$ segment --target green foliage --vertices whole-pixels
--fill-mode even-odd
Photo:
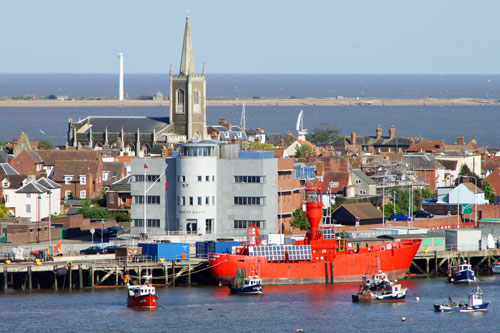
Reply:
[[[298,228],[301,230],[305,230],[309,227],[309,223],[306,216],[305,212],[299,206],[292,214],[292,216],[290,224],[292,227]]]
[[[424,188],[421,192],[421,197],[425,199],[432,199],[436,198],[436,193],[431,191],[430,189],[426,188]]]
[[[54,145],[48,140],[42,140],[39,142],[39,146],[42,146],[43,145],[45,149],[54,149]]]
[[[335,197],[335,203],[332,205],[331,210],[332,212],[336,210],[339,207],[344,204],[360,203],[359,202],[359,200],[352,198]]]
[[[273,150],[274,148],[275,147],[271,144],[267,143],[254,142],[250,142],[247,147],[250,149],[257,150]]]
[[[0,217],[8,217],[9,215],[9,211],[7,207],[6,208],[5,204],[0,204]]]
[[[459,175],[462,176],[466,176],[472,178],[474,178],[477,179],[471,182],[475,182],[479,180],[479,179],[478,175],[477,175],[469,169],[469,168],[465,163],[460,169]],[[480,186],[480,183],[476,185],[479,186]]]
[[[46,97],[48,98],[46,99],[53,100],[57,99],[57,96],[52,94]]]
[[[392,202],[390,202],[384,205],[384,215],[386,219],[390,217],[394,212],[394,211],[398,212],[399,210],[399,208],[396,204],[396,209],[394,209],[394,206]]]
[[[497,198],[496,197],[496,193],[492,185],[486,181],[484,181],[484,183],[482,185],[482,189],[484,192],[485,198],[488,199],[490,204],[492,203],[496,203]]]
[[[327,128],[323,129],[315,128],[312,133],[306,135],[306,140],[316,145],[325,145],[329,144],[337,138],[338,136],[339,131],[335,129]]]
[[[86,198],[81,200],[82,208],[90,208],[92,204],[91,200],[90,198]]]
[[[114,213],[113,216],[115,218],[116,222],[126,222],[131,221],[131,217],[128,213],[122,212],[118,212],[120,213]]]
[[[78,214],[82,214],[85,218],[98,219],[106,219],[111,218],[111,214],[104,208],[100,207],[88,207],[84,208],[81,208],[78,212]]]
[[[296,148],[295,157],[306,157],[311,156],[314,151],[310,146],[303,144],[305,145],[301,145]]]

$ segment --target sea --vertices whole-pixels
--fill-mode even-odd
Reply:
[[[159,307],[153,311],[140,311],[126,307],[127,294],[125,288],[69,291],[8,291],[0,296],[1,332],[304,332],[484,332],[498,332],[498,314],[500,310],[500,276],[485,276],[480,279],[479,285],[485,295],[484,300],[490,302],[489,311],[472,313],[434,313],[433,303],[447,302],[449,296],[455,301],[468,301],[468,294],[476,286],[468,285],[453,285],[446,282],[445,278],[401,280],[402,286],[408,288],[406,301],[395,303],[352,303],[351,294],[358,292],[359,284],[264,286],[264,294],[255,296],[231,295],[225,286],[158,287]]]
[[[500,117],[500,106],[477,105],[473,106],[246,106],[246,128],[263,127],[267,133],[296,133],[296,119],[302,109],[304,114],[304,125],[310,132],[318,128],[336,128],[340,135],[349,135],[353,130],[359,135],[374,135],[377,125],[382,125],[384,135],[388,135],[388,126],[395,125],[397,136],[420,137],[430,140],[442,140],[450,144],[456,142],[457,136],[464,136],[467,143],[473,139],[481,146],[500,147],[496,125]],[[252,98],[275,97],[285,98],[304,97],[343,97],[419,98],[423,97],[452,98],[466,97],[500,99],[500,75],[352,75],[276,74],[207,74],[207,97],[212,98]],[[17,108],[0,108],[0,142],[12,141],[25,131],[31,139],[51,141],[54,145],[64,145],[67,141],[68,119],[78,120],[90,116],[164,116],[169,114],[169,107],[63,107],[51,108],[33,107]],[[0,74],[0,97],[20,97],[34,94],[40,97],[52,95],[74,97],[110,98],[118,94],[118,74]],[[168,96],[170,79],[167,74],[125,74],[125,90],[128,96],[136,98],[152,96],[159,91]],[[233,124],[239,124],[241,120],[241,106],[213,106],[207,108],[207,124],[214,125],[222,118]]]

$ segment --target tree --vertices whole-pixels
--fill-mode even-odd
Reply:
[[[269,143],[252,142],[248,143],[248,149],[261,150],[273,150],[273,145]]]
[[[482,185],[482,190],[484,191],[484,195],[486,199],[488,199],[490,204],[492,203],[496,203],[497,200],[496,193],[492,185],[486,181],[484,181]]]
[[[5,204],[0,204],[0,217],[8,217],[9,215],[9,211],[7,207],[6,208]]]
[[[311,156],[311,154],[315,151],[311,147],[305,144],[301,145],[296,148],[295,157],[306,157]]]
[[[332,212],[336,210],[339,207],[344,204],[360,203],[359,202],[359,200],[352,198],[336,197],[335,199],[335,203],[332,205],[331,210]]]
[[[54,147],[52,143],[48,140],[41,140],[39,143],[40,148],[43,144],[44,149],[54,149]]]
[[[48,98],[46,99],[53,100],[57,99],[57,96],[53,94],[52,94],[46,97]]]
[[[325,145],[329,144],[337,138],[338,136],[339,131],[335,129],[325,128],[327,129],[323,129],[315,128],[312,133],[306,135],[306,140],[316,145]]]
[[[97,207],[90,207],[86,208],[81,208],[78,212],[78,214],[82,214],[85,218],[98,219],[107,219],[111,217],[111,215],[105,208]]]
[[[309,227],[309,223],[306,216],[305,212],[299,206],[292,214],[292,216],[290,224],[292,227],[298,228],[301,230],[305,230]]]

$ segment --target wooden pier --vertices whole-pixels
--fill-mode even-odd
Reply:
[[[447,276],[448,271],[453,264],[464,259],[472,265],[473,271],[482,274],[489,274],[493,263],[500,258],[500,249],[486,249],[488,250],[468,251],[437,251],[425,253],[418,253],[415,257],[410,268],[410,272],[414,273],[417,276],[435,277],[442,276]]]
[[[42,289],[77,289],[111,287],[124,287],[123,277],[128,273],[132,284],[138,284],[143,282],[141,278],[145,275],[152,275],[153,284],[163,286],[174,286],[178,284],[191,285],[195,280],[205,280],[208,267],[208,260],[192,259],[188,261],[152,262],[122,262],[114,260],[105,260],[42,262],[26,262],[4,263],[0,264],[0,289],[5,292],[8,288],[25,290]]]

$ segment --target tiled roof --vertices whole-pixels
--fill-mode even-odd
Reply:
[[[55,165],[57,161],[79,161],[96,160],[100,160],[101,152],[97,150],[40,150],[38,152],[41,157],[44,161],[46,165]]]
[[[355,217],[357,217],[361,219],[365,219],[382,218],[382,212],[377,209],[374,205],[368,202],[365,202],[361,203],[345,204],[340,207],[344,207],[347,210]]]
[[[133,180],[132,174],[127,176],[113,183],[110,187],[109,191],[118,192],[130,192],[131,184]]]
[[[49,189],[39,184],[32,182],[31,182],[18,189],[20,190],[15,191],[15,193],[25,193],[38,194],[45,193],[49,192]]]
[[[43,160],[38,152],[33,151],[29,151],[28,153],[32,158],[34,161],[34,163],[38,164],[43,163]]]
[[[0,151],[0,163],[8,163],[8,162],[11,158],[5,151],[1,150]]]
[[[123,127],[124,133],[136,133],[139,128],[140,133],[151,133],[154,131],[159,131],[169,124],[169,117],[146,117],[140,116],[136,117],[102,116],[91,116],[81,120],[77,124],[84,126],[88,121],[91,125],[93,133],[104,133],[107,127],[108,133],[112,132],[116,133],[120,133]],[[87,133],[90,131],[90,127],[83,132],[83,133]]]
[[[61,188],[61,186],[50,179],[44,177],[37,180],[37,183],[49,189],[52,189]]]
[[[444,146],[444,141],[431,141],[425,140],[409,147],[406,151],[407,152],[439,152],[443,150]]]
[[[99,165],[99,161],[80,161],[76,163],[72,161],[57,161],[54,168],[54,174],[52,178],[57,182],[61,182],[64,181],[64,175],[72,175],[77,178],[80,175],[91,175],[97,176],[97,173]],[[75,180],[75,178],[72,179]]]
[[[438,162],[446,168],[444,169],[451,170],[455,170],[457,169],[457,165],[458,161],[456,160],[441,160],[437,159]]]
[[[362,179],[365,183],[370,184],[376,184],[376,182],[372,179],[369,177],[359,169],[354,169],[350,170],[357,176],[358,176],[358,178]]]
[[[468,188],[471,192],[479,193],[483,193],[485,192],[474,184],[472,183],[462,183],[464,186]]]
[[[23,186],[23,183],[27,177],[26,175],[10,175],[6,176],[2,179],[7,179],[9,182],[9,184],[8,188],[10,189],[14,189],[19,188]]]
[[[436,165],[436,160],[434,156],[428,153],[423,153],[425,154],[414,154],[404,155],[403,161],[407,164],[409,169],[414,170],[434,170]]]
[[[19,174],[12,166],[7,163],[0,163],[0,178],[4,178],[1,176],[12,175],[19,175]]]

